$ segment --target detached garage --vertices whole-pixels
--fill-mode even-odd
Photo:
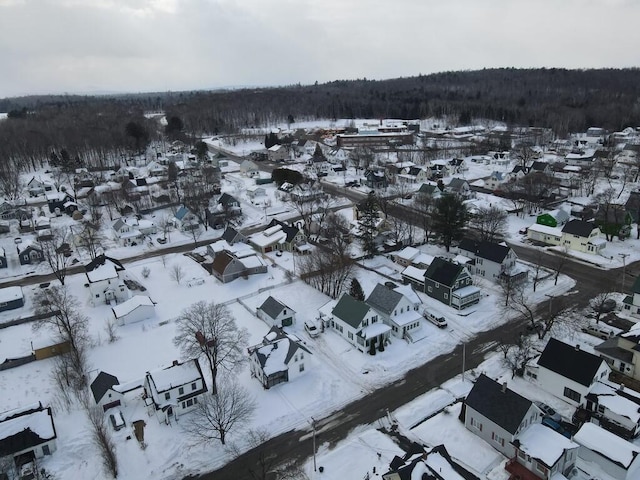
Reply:
[[[155,304],[148,296],[140,295],[136,295],[130,299],[116,306],[112,307],[112,310],[117,324],[121,326],[141,321],[153,317],[155,314]]]
[[[24,298],[21,287],[16,286],[14,287],[9,287],[0,289],[0,312],[14,309],[21,308],[24,304]]]

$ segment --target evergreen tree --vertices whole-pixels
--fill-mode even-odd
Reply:
[[[435,233],[439,235],[443,244],[448,252],[453,241],[462,238],[463,230],[467,220],[467,214],[466,207],[462,201],[458,196],[451,194],[446,194],[436,200],[432,218],[433,222],[432,229]]]
[[[362,288],[357,278],[353,278],[351,282],[349,294],[351,296],[357,300],[362,301],[366,300],[365,299],[364,293]]]

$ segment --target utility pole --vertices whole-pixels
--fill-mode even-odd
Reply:
[[[462,346],[462,380],[464,383],[465,379],[465,373],[466,353],[466,343],[463,343]]]
[[[314,472],[318,471],[317,470],[316,457],[316,423],[315,418],[311,417],[312,422],[313,436],[313,460]]]
[[[621,293],[623,293],[624,295],[625,290],[625,286],[626,266],[626,258],[631,254],[625,253],[619,253],[618,255],[622,257],[623,261],[623,272],[621,286]]]

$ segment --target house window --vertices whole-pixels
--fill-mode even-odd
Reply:
[[[477,430],[482,431],[482,424],[472,417],[470,421],[471,426],[472,426],[477,429]]]
[[[297,362],[298,361],[298,357],[296,354],[294,357],[294,362]]]
[[[193,382],[191,385],[191,387],[192,391],[196,390],[197,387],[196,382]]]
[[[301,350],[300,355],[300,356],[301,361],[304,357],[304,354]]]
[[[444,299],[448,299],[448,293],[444,293],[443,297]]]
[[[186,402],[186,406],[189,407],[193,406],[194,403],[192,399],[188,399]]]
[[[524,460],[526,460],[526,455],[523,451],[519,450],[518,451],[518,457]]]
[[[303,372],[304,370],[304,365],[302,362],[299,366],[299,372]]]
[[[348,332],[348,339],[353,340],[353,334],[352,332]]]
[[[492,432],[492,440],[501,445],[502,446],[504,446],[504,438],[501,437],[494,432]]]
[[[100,297],[100,294],[96,294],[95,297],[98,298]]]
[[[198,403],[198,398],[196,397],[194,397],[193,400],[194,405]]]
[[[42,448],[42,453],[45,455],[49,455],[51,454],[49,445],[43,445]]]
[[[536,461],[536,469],[545,476],[548,472],[548,468],[547,468],[542,464],[538,461]]]
[[[179,389],[179,395],[183,395],[184,393],[184,389],[185,388],[181,387]]]
[[[429,293],[432,293],[433,289],[432,290],[432,286],[428,286],[427,290],[428,290]]]
[[[580,402],[581,398],[581,394],[565,386],[564,391],[564,396],[578,403]]]
[[[170,398],[170,392],[166,392],[165,395],[165,400],[169,400]]]
[[[606,413],[605,412],[605,407],[602,405],[598,405],[598,412],[602,414]]]
[[[379,316],[375,315],[371,317],[371,322],[372,324],[377,322],[378,321],[378,317]]]

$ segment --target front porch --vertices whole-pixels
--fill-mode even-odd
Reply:
[[[505,468],[510,474],[509,480],[544,480],[543,478],[536,475],[521,464],[516,461],[518,460],[514,457],[506,463]]]
[[[466,308],[471,305],[479,302],[481,293],[479,288],[474,286],[468,286],[457,290],[454,290],[451,295],[451,306],[459,310]]]

